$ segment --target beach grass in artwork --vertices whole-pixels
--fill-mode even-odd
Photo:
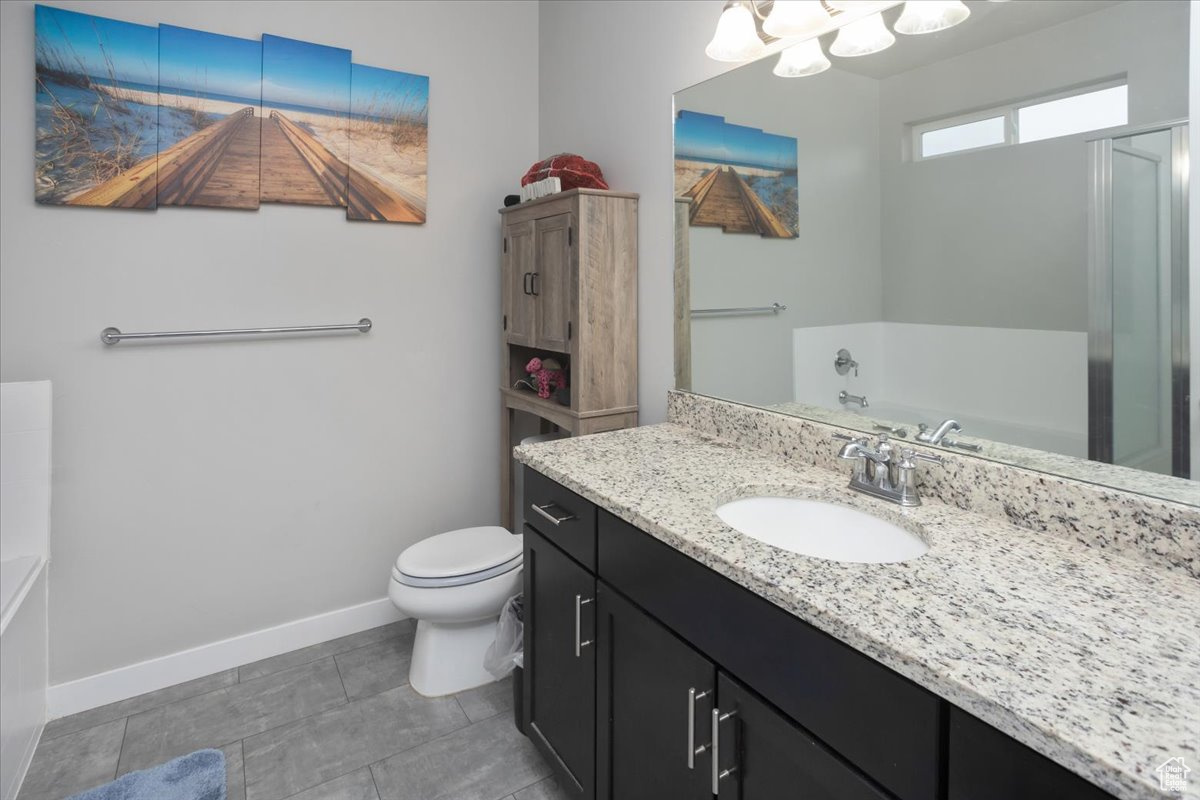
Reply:
[[[350,198],[346,213],[349,219],[417,223],[426,221],[429,79],[425,76],[361,65],[353,63],[351,79],[351,106],[348,126]]]
[[[158,199],[159,205],[187,205],[253,209],[259,205],[261,91],[262,87],[262,48],[260,42],[162,24],[160,28],[160,62],[157,101],[159,105],[159,156]]]
[[[677,113],[675,125],[675,196],[691,198],[690,225],[715,226],[732,233],[756,233],[767,238],[796,238],[798,234],[797,144],[795,138],[766,133],[759,129],[728,123],[723,117],[684,110]]]
[[[138,208],[156,207],[158,29],[40,5],[35,7],[35,199],[42,203]]]
[[[262,42],[262,92],[261,175],[260,195],[262,202],[292,203],[325,206],[346,206],[348,193],[348,141],[347,124],[350,102],[351,54],[346,50],[264,34]]]

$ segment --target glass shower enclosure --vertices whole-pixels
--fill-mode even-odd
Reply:
[[[1188,294],[1188,125],[1179,123],[1116,131],[1089,141],[1089,369],[1088,373],[1089,455],[1091,459],[1186,478],[1191,476],[1188,404],[1190,392]]]

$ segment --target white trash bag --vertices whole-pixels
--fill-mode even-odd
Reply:
[[[519,594],[508,599],[502,609],[496,631],[496,638],[485,654],[484,663],[485,669],[496,678],[500,679],[508,675],[519,661],[523,661],[523,596]]]

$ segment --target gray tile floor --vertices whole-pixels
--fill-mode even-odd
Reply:
[[[229,800],[565,800],[543,759],[512,724],[512,684],[507,680],[445,698],[423,698],[406,685],[414,628],[411,619],[320,644],[61,719],[48,723],[18,800],[59,800],[137,769],[150,767],[200,748],[217,747],[226,754]]]

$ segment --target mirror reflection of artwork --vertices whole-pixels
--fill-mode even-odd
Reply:
[[[156,165],[158,118],[158,29],[39,5],[35,12],[36,101],[35,198],[39,203],[153,209],[156,204]]]
[[[759,129],[727,123],[723,117],[683,110],[675,116],[675,172],[676,196],[690,198],[689,221],[691,225],[721,227],[726,233],[756,233],[765,238],[797,238],[798,232],[797,142],[795,138],[766,133]]]
[[[326,206],[346,206],[349,168],[346,159],[348,141],[347,124],[350,102],[351,53],[347,50],[264,34],[262,41],[263,63],[262,70],[261,201]]]
[[[159,205],[186,205],[254,209],[259,206],[260,147],[260,109],[262,78],[262,50],[260,42],[171,26],[160,26],[158,198]]]
[[[425,223],[429,84],[429,77],[356,64],[352,64],[351,109],[348,127],[349,194],[348,219],[416,223]]]

